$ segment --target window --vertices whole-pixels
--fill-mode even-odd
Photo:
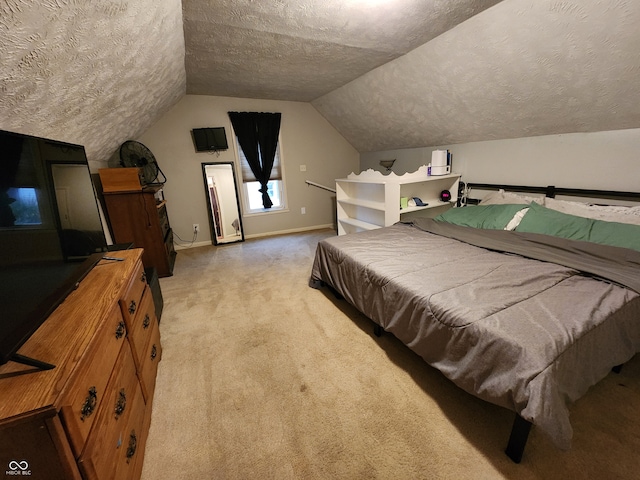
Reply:
[[[282,114],[278,112],[233,112],[228,113],[235,135],[238,149],[243,187],[243,202],[247,213],[269,212],[274,209],[282,211],[285,207],[285,201],[282,170],[281,166],[279,134]],[[276,194],[278,205],[274,205],[270,193]],[[256,193],[255,187],[248,184],[259,182],[260,186]],[[256,204],[256,194],[261,196],[261,205]]]
[[[243,152],[236,138],[236,144],[241,166],[242,183],[243,185],[242,191],[245,208],[246,213],[254,213],[274,211],[280,211],[285,210],[284,179],[282,164],[280,160],[280,149],[278,145],[275,157],[271,176],[272,180],[269,181],[267,185],[269,195],[273,204],[270,209],[264,209],[262,201],[262,193],[258,190],[261,188],[260,183],[256,181]]]
[[[262,193],[259,191],[260,187],[260,182],[245,182],[244,185],[245,194],[247,199],[248,206],[250,211],[260,211],[264,210],[262,202]],[[273,180],[268,182],[267,186],[268,188],[268,193],[273,203],[271,209],[282,209],[283,205],[282,198],[282,180]]]

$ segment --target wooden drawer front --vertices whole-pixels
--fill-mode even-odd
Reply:
[[[122,308],[123,316],[130,331],[133,330],[133,321],[139,308],[143,293],[144,290],[147,284],[142,261],[137,266],[128,288],[120,302]]]
[[[119,478],[115,476],[116,464],[121,456],[122,451],[126,451],[128,447],[129,429],[128,422],[137,402],[136,397],[142,397],[131,352],[127,342],[125,342],[108,385],[105,399],[96,419],[84,451],[78,463],[85,479],[102,479]]]
[[[161,347],[159,325],[155,322],[152,327],[151,332],[150,341],[147,347],[145,355],[142,363],[142,367],[139,371],[140,379],[141,384],[146,403],[149,405],[155,388],[156,377],[158,364],[161,359],[162,349]]]
[[[122,445],[118,448],[113,475],[113,480],[128,479],[139,479],[142,471],[144,451],[148,430],[144,430],[144,422],[146,411],[144,400],[139,387],[135,397],[127,424],[127,427],[123,434],[122,441]]]
[[[146,288],[144,292],[135,316],[130,330],[129,337],[137,369],[140,371],[151,336],[153,324],[157,324],[157,320],[155,314],[155,308],[150,288]]]
[[[80,366],[76,370],[70,380],[65,386],[61,396],[60,410],[62,419],[68,433],[73,452],[76,458],[80,455],[100,407],[104,399],[109,379],[119,353],[123,344],[126,333],[125,324],[119,306],[115,304],[111,314],[98,331],[94,340],[89,346]]]

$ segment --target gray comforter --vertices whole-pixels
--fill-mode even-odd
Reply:
[[[547,243],[544,236],[500,231],[483,231],[422,220],[413,225],[400,224],[372,231],[326,239],[318,244],[310,281],[313,286],[325,281],[363,313],[395,336],[460,387],[478,397],[514,411],[543,431],[562,449],[569,449],[572,435],[567,402],[574,401],[610,372],[612,367],[628,361],[640,348],[640,274],[640,253],[612,247],[592,247],[584,243],[553,239]]]

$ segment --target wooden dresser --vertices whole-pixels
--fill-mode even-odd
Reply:
[[[166,208],[166,201],[157,199],[162,194],[161,187],[145,187],[138,191],[104,191],[103,194],[114,239],[116,243],[132,243],[136,247],[144,249],[144,263],[146,267],[155,267],[160,278],[172,275],[176,256],[173,241],[173,233],[170,226]]]
[[[0,473],[5,473],[6,478],[29,475],[31,479],[137,479],[141,474],[145,444],[150,423],[157,367],[161,357],[160,335],[152,298],[144,273],[141,248],[109,253],[123,261],[101,260],[18,352],[25,355],[57,366],[51,370],[38,370],[21,364],[9,363],[0,367]]]

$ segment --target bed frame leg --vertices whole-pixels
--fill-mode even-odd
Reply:
[[[383,328],[379,325],[375,324],[374,327],[374,332],[375,336],[380,337],[381,337],[383,332],[384,332]]]
[[[516,415],[512,428],[508,444],[505,452],[512,461],[519,464],[521,461],[531,427],[532,423],[524,419],[520,415]]]

